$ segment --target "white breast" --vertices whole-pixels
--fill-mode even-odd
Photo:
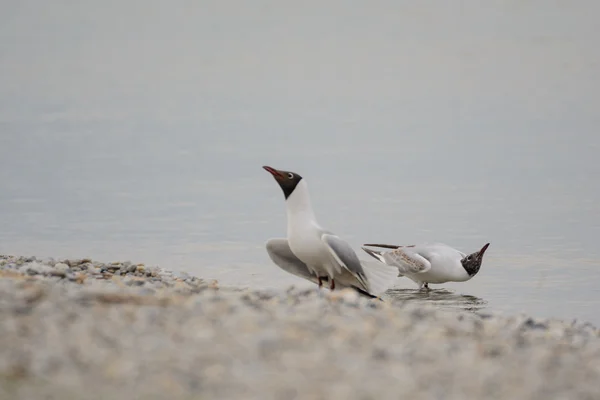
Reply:
[[[430,261],[431,265],[431,269],[424,273],[412,276],[410,277],[421,282],[438,283],[445,283],[451,281],[460,282],[468,280],[471,278],[461,264],[461,260],[464,255],[455,249],[445,245],[437,244],[422,250]]]
[[[331,257],[320,236],[321,228],[317,222],[311,205],[307,186],[304,180],[301,180],[293,192],[286,201],[286,205],[288,221],[287,236],[290,248],[295,255],[308,266],[311,272],[321,276],[333,276],[331,273]]]

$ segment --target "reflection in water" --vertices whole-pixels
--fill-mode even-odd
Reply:
[[[389,297],[395,301],[413,301],[432,304],[432,305],[444,308],[459,309],[470,311],[478,311],[486,307],[487,302],[481,298],[474,296],[455,293],[446,289],[433,289],[429,290],[411,289],[393,289],[386,292],[386,297]]]

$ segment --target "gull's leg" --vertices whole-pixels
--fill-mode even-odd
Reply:
[[[335,282],[333,278],[331,280],[330,289],[332,292],[335,288]]]
[[[423,288],[429,291],[430,290],[428,284],[428,282],[425,282],[423,286]]]
[[[322,298],[325,296],[324,292],[325,291],[321,290],[323,286],[323,278],[317,275],[318,283],[318,287],[317,292],[319,297]]]

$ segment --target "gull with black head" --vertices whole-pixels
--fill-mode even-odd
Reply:
[[[381,244],[365,244],[364,246],[387,248],[393,250],[385,252],[377,251],[363,247],[361,248],[374,258],[387,265],[397,267],[400,276],[405,276],[412,280],[422,288],[428,289],[428,283],[439,284],[449,282],[465,282],[474,277],[479,271],[482,264],[483,256],[490,243],[485,244],[480,250],[468,255],[447,245],[439,243],[404,246]]]
[[[397,279],[397,269],[380,263],[361,261],[349,244],[331,232],[322,228],[317,221],[311,203],[307,183],[299,174],[264,166],[263,168],[272,175],[283,191],[286,203],[287,217],[287,238],[270,239],[266,245],[267,251],[273,262],[286,271],[315,283],[321,288],[324,282],[328,282],[330,290],[350,287],[369,297],[378,297],[393,285]]]

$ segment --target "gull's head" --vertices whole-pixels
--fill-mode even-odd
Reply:
[[[271,174],[277,182],[281,188],[284,194],[286,199],[292,194],[298,184],[302,179],[302,177],[296,173],[289,171],[278,170],[269,166],[263,166],[263,168]]]
[[[482,264],[483,256],[488,247],[489,247],[490,243],[487,243],[477,252],[470,254],[462,259],[461,262],[464,268],[471,278],[478,273]]]

